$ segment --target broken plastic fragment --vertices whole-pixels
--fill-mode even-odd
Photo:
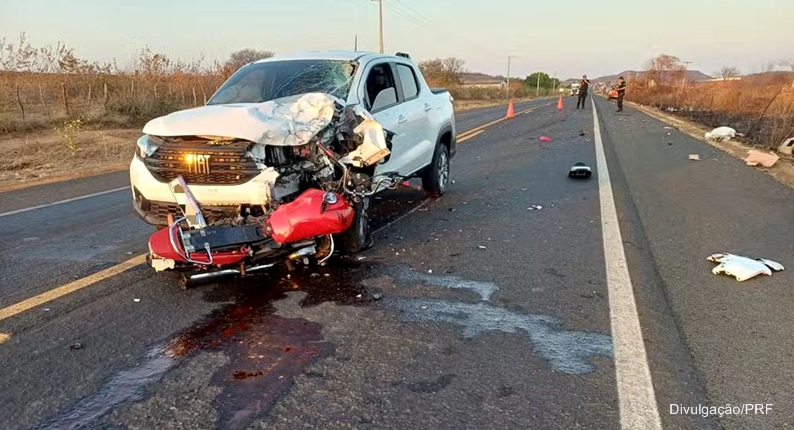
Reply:
[[[477,247],[480,249],[487,249],[486,246],[480,245]]]
[[[540,141],[545,142],[550,142],[553,140],[550,137],[546,136],[541,136],[539,139]]]
[[[753,259],[746,257],[725,253],[718,253],[710,256],[706,259],[720,264],[713,269],[711,273],[718,274],[724,274],[735,277],[740,282],[747,280],[759,275],[764,275],[771,276],[772,270],[777,271],[785,270],[780,263],[766,259]]]
[[[699,154],[690,154],[689,156],[689,160],[701,161]]]
[[[569,178],[582,178],[586,179],[591,177],[592,173],[591,168],[582,162],[577,162],[570,169],[568,174]]]
[[[745,160],[746,161],[746,165],[753,166],[761,165],[768,168],[773,166],[777,162],[779,158],[776,154],[758,151],[756,150],[749,150],[748,155]]]

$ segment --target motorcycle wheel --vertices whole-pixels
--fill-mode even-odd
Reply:
[[[370,248],[374,242],[371,236],[371,232],[368,213],[371,202],[371,197],[364,197],[361,201],[354,204],[355,214],[353,222],[349,229],[344,232],[337,237],[340,250],[347,253],[358,253]]]

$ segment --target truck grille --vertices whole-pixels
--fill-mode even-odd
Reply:
[[[148,202],[148,213],[150,217],[159,221],[159,223],[165,225],[168,213],[172,214],[176,217],[182,216],[182,208],[175,203],[155,202]],[[234,218],[239,210],[238,206],[202,206],[201,211],[207,223],[212,224],[221,220],[229,218]]]
[[[250,142],[228,142],[221,145],[214,145],[208,140],[173,140],[164,142],[152,155],[144,159],[144,163],[152,174],[159,180],[166,182],[170,181],[181,175],[188,184],[225,185],[238,185],[249,181],[260,173],[255,162],[247,155]]]

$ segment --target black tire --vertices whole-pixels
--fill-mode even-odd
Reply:
[[[433,156],[432,163],[422,174],[422,186],[428,194],[434,197],[441,197],[446,191],[450,181],[450,160],[448,148],[443,144],[439,143],[437,146]]]
[[[360,202],[354,203],[355,216],[351,227],[336,238],[338,247],[341,251],[352,254],[364,251],[372,246],[374,242],[371,235],[371,231],[369,219],[369,209],[372,201],[371,197],[365,197]]]

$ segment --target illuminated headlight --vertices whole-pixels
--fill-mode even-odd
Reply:
[[[137,141],[138,153],[141,158],[145,158],[153,154],[160,146],[156,139],[149,135],[142,135]]]

